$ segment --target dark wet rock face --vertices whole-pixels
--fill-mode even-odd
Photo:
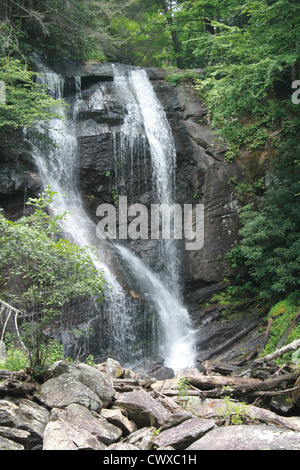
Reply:
[[[202,329],[197,338],[200,353],[209,344],[216,346],[222,342],[220,331],[216,333],[211,325],[203,328],[203,320],[198,307],[220,289],[226,270],[219,260],[232,246],[237,237],[238,228],[237,205],[230,179],[235,176],[241,176],[241,171],[236,163],[227,164],[224,160],[224,150],[215,143],[215,137],[206,119],[206,109],[194,90],[189,86],[175,87],[166,80],[166,72],[159,69],[146,69],[153,88],[166,113],[172,132],[176,150],[176,204],[204,205],[204,246],[198,250],[187,250],[184,240],[178,242],[181,265],[180,279],[185,303],[189,306],[195,325]],[[97,222],[96,209],[102,203],[116,204],[119,195],[127,195],[129,204],[140,202],[148,208],[155,199],[153,177],[148,144],[142,125],[137,139],[132,140],[121,130],[128,116],[128,109],[119,99],[115,89],[113,65],[93,62],[79,64],[59,58],[50,58],[46,66],[65,78],[64,91],[65,98],[71,103],[78,88],[78,76],[81,80],[81,101],[77,116],[76,127],[78,158],[78,186],[87,210],[92,219]],[[22,133],[11,136],[10,148],[2,145],[0,149],[0,207],[4,208],[6,216],[13,219],[20,217],[26,212],[25,202],[28,197],[37,195],[41,190],[41,182],[27,143]],[[72,327],[85,325],[85,320],[92,321],[95,333],[88,339],[92,354],[96,354],[99,330],[108,323],[101,311],[93,312],[84,304],[72,310]],[[130,246],[141,256],[145,263],[159,272],[164,272],[165,262],[158,253],[156,240],[130,240]],[[136,323],[144,324],[141,335],[146,345],[148,335],[153,334],[148,317],[143,318],[143,300],[131,288],[132,301],[142,313]],[[105,90],[101,106],[90,107],[90,101],[100,86]],[[59,337],[65,342],[68,351],[72,350],[71,340],[65,327]],[[162,377],[170,378],[173,372],[162,365],[159,372]],[[123,277],[122,284],[127,288],[128,276],[118,267],[118,273]],[[103,350],[109,351],[109,340],[102,338]],[[67,305],[62,321],[67,323],[69,318]],[[232,326],[228,326],[228,331],[224,333],[225,337],[232,334]],[[97,126],[101,126],[101,132],[97,131]]]

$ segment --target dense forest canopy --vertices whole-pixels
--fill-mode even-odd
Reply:
[[[285,296],[299,288],[300,247],[299,236],[300,217],[299,212],[299,172],[300,104],[291,99],[300,77],[300,5],[298,0],[51,0],[3,0],[0,15],[0,78],[7,86],[7,102],[0,105],[0,128],[2,134],[13,127],[32,126],[40,117],[50,118],[55,111],[46,95],[44,90],[32,84],[34,76],[30,69],[30,58],[33,51],[43,55],[60,55],[82,60],[116,61],[146,67],[166,67],[169,72],[169,80],[178,85],[187,80],[196,89],[207,105],[211,126],[216,129],[222,142],[227,149],[226,158],[228,164],[246,151],[253,155],[263,153],[268,163],[261,172],[247,174],[248,182],[231,181],[241,201],[241,241],[225,258],[240,271],[234,287],[260,292],[267,296]]]

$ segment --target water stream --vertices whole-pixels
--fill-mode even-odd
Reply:
[[[155,204],[170,204],[174,203],[176,154],[172,134],[163,109],[156,96],[145,71],[141,69],[114,65],[114,91],[117,95],[117,101],[127,108],[125,122],[116,130],[110,128],[112,143],[112,157],[115,161],[115,184],[133,194],[137,191],[131,184],[137,156],[146,166],[150,150],[152,179],[152,190],[156,196]],[[159,344],[158,351],[165,359],[165,365],[175,370],[194,364],[193,332],[191,326],[188,312],[182,304],[179,277],[179,264],[180,256],[176,243],[172,240],[157,240],[157,249],[163,262],[161,271],[157,274],[138,256],[132,252],[129,248],[116,243],[115,248],[121,261],[128,271],[132,282],[137,282],[144,299],[156,314],[157,327],[152,328],[153,336],[157,332]],[[62,111],[66,119],[49,121],[46,134],[58,144],[54,149],[30,136],[34,156],[44,187],[50,185],[52,190],[65,195],[57,200],[51,209],[56,212],[66,211],[71,213],[62,223],[62,229],[66,237],[71,241],[81,246],[95,243],[96,226],[85,211],[79,189],[79,168],[76,125],[82,102],[79,77],[75,78],[76,97],[73,101],[71,112]],[[104,334],[110,334],[110,352],[118,352],[120,363],[137,363],[145,360],[145,349],[142,345],[136,325],[138,317],[137,307],[121,285],[103,251],[104,256],[94,259],[95,266],[102,273],[111,289],[107,290],[104,308],[110,327]],[[63,98],[64,80],[61,76],[43,69],[42,79],[47,85],[51,94],[56,98]],[[89,99],[90,110],[102,109],[110,91],[105,83],[101,83]],[[107,132],[107,126],[95,125],[95,133]],[[157,342],[157,338],[147,338],[147,342]],[[148,352],[154,352],[155,346],[147,348]],[[141,181],[143,188],[149,183]],[[124,167],[131,170],[125,172]]]

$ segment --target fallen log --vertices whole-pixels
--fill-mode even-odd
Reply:
[[[148,388],[152,385],[151,384],[155,382],[155,379],[127,379],[113,378],[113,386],[117,392],[130,392],[135,390],[139,390],[143,388]]]
[[[118,392],[122,392],[125,393],[134,391],[143,389],[139,386],[130,386],[123,384],[119,384],[121,385],[114,385],[114,389]]]
[[[189,369],[183,370],[184,377],[190,384],[198,389],[203,390],[207,390],[224,387],[250,386],[256,384],[260,382],[258,379],[245,377],[224,376],[212,375],[193,374],[189,374]]]
[[[262,380],[256,380],[252,382],[244,383],[236,386],[232,386],[228,381],[228,384],[211,390],[199,390],[199,396],[203,398],[218,398],[226,396],[238,397],[242,395],[243,396],[254,396],[259,392],[264,392],[268,391],[272,392],[275,396],[279,390],[282,391],[286,390],[286,387],[290,384],[294,385],[300,375],[300,371],[296,372],[282,375],[282,376],[272,378],[261,381]]]
[[[291,388],[282,390],[274,391],[276,390],[270,391],[259,391],[251,393],[249,396],[257,398],[262,397],[270,397],[281,396],[285,394],[289,394],[294,392],[300,388],[300,387],[295,387]]]
[[[300,348],[300,339],[298,339],[287,345],[277,350],[270,354],[260,358],[258,358],[253,361],[252,362],[257,364],[273,360],[292,350],[296,350],[296,349]]]

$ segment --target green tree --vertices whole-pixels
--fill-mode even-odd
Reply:
[[[292,83],[300,75],[300,6],[297,0],[226,0],[219,2],[196,0],[191,2],[192,10],[199,6],[204,7],[211,29],[201,27],[189,43],[195,47],[193,53],[204,69],[198,80],[197,89],[207,104],[210,122],[228,149],[226,156],[228,162],[235,157],[240,160],[241,152],[269,152],[270,158],[267,174],[256,174],[257,181],[250,174],[248,195],[243,194],[244,206],[240,211],[241,228],[240,233],[241,241],[226,257],[234,266],[241,265],[242,284],[249,279],[243,274],[246,267],[251,282],[264,296],[281,298],[299,287],[300,260],[299,233],[300,224],[299,215],[299,155],[300,107],[292,102]],[[266,176],[265,190],[260,186],[260,197],[256,197],[256,189],[262,176]],[[188,10],[188,1],[183,9]]]
[[[212,123],[231,150],[232,154],[238,155],[239,150],[244,147],[261,148],[268,140],[276,142],[276,131],[280,131],[283,140],[296,133],[299,128],[300,118],[299,107],[293,106],[291,99],[291,88],[293,79],[300,70],[300,52],[299,48],[300,28],[300,6],[297,0],[259,0],[261,1],[245,0],[236,5],[232,1],[224,20],[211,22],[219,30],[218,34],[208,36],[199,36],[194,54],[206,63],[206,70],[198,83],[198,89],[205,99],[209,109]]]
[[[58,54],[79,59],[97,59],[102,60],[113,57],[120,43],[120,39],[117,31],[112,31],[110,26],[113,18],[122,14],[134,0],[70,0],[66,1],[62,0],[3,0],[3,6],[0,13],[0,19],[6,30],[10,30],[10,37],[15,36],[20,50],[26,57],[33,51],[46,54]]]
[[[48,94],[46,89],[35,81],[37,74],[29,70],[29,67],[16,58],[10,57],[0,57],[0,80],[5,84],[5,99],[0,104],[0,134],[4,135],[7,130],[15,129],[25,127],[34,129],[37,122],[41,120],[48,120],[52,118],[61,118],[59,110],[64,105],[61,101],[52,99]]]
[[[147,1],[142,3],[136,2],[127,10],[126,15],[120,15],[116,16],[112,19],[111,26],[112,30],[118,32],[121,39],[121,46],[117,49],[116,58],[120,62],[147,67],[165,67],[173,64],[173,58],[171,38],[168,30],[166,27],[166,21],[164,16],[159,14],[157,7],[150,4]]]
[[[8,221],[0,214],[0,274],[1,296],[6,298],[24,314],[23,322],[20,328],[21,338],[27,349],[31,367],[37,370],[45,364],[51,343],[53,327],[61,312],[62,306],[74,299],[93,296],[100,302],[103,298],[104,281],[102,275],[96,270],[92,261],[94,253],[91,247],[80,248],[59,237],[59,221],[64,215],[52,217],[47,213],[46,209],[56,195],[48,189],[40,198],[28,200],[35,210],[31,216],[21,218],[16,222]]]
[[[300,214],[299,210],[300,176],[300,166],[299,139],[296,137],[295,141],[282,144],[281,148],[282,154],[278,155],[268,176],[269,182],[266,190],[257,203],[253,202],[242,207],[240,213],[241,227],[240,232],[240,242],[226,255],[226,259],[236,268],[246,266],[253,287],[266,298],[277,299],[284,298],[293,291],[299,289],[300,271]],[[240,281],[245,282],[245,277]]]

